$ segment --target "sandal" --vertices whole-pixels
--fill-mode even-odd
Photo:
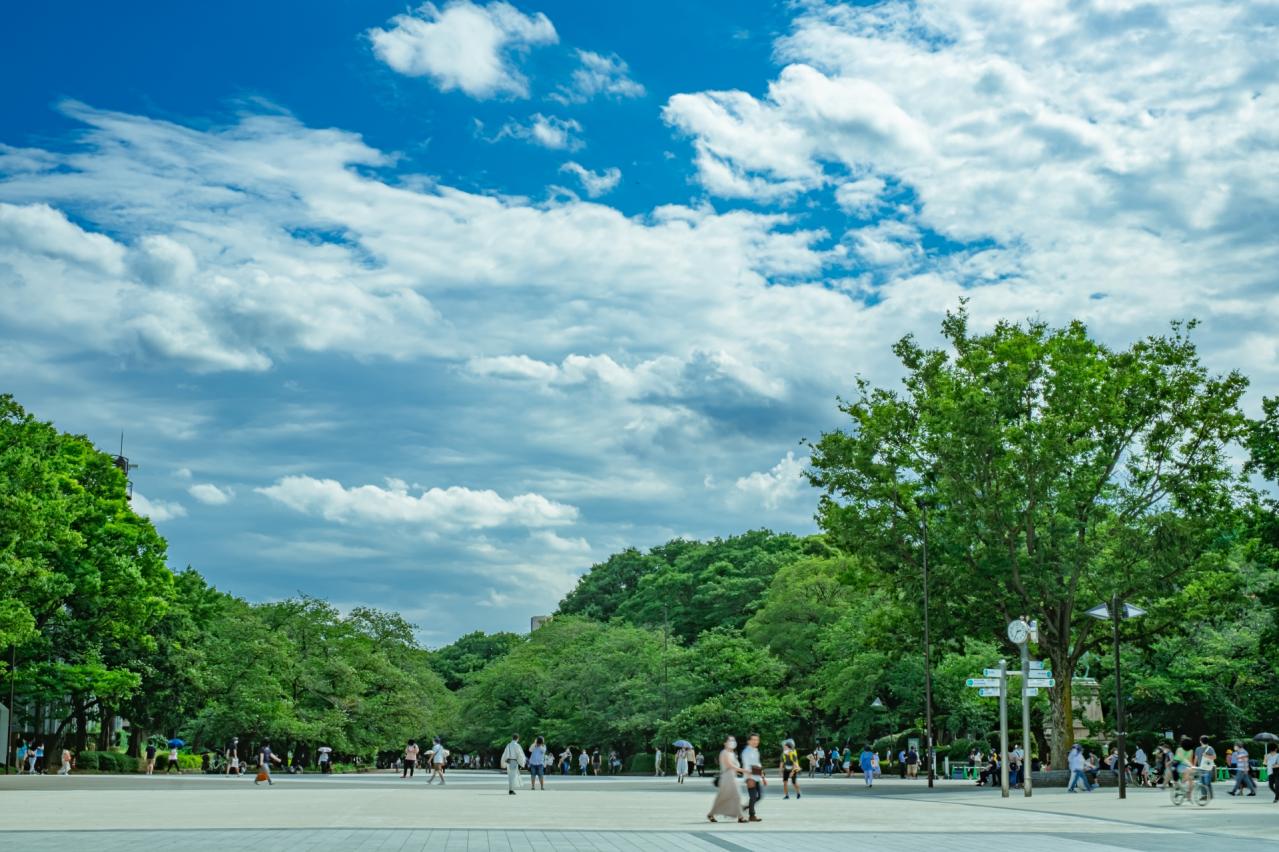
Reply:
[[[716,823],[717,821],[713,815],[708,815],[707,817],[708,821],[712,823]]]

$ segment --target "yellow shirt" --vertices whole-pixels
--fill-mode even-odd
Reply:
[[[784,750],[782,756],[783,764],[788,766],[797,771],[800,769],[800,764],[798,752],[794,749]]]

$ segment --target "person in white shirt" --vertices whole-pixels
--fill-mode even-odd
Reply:
[[[1279,744],[1271,743],[1265,757],[1264,764],[1267,770],[1268,778],[1268,785],[1274,795],[1274,803],[1279,803]]]
[[[665,776],[665,773],[663,763],[663,753],[660,747],[655,749],[655,777]]]
[[[1081,746],[1077,743],[1072,746],[1067,759],[1069,769],[1071,773],[1070,780],[1066,792],[1074,792],[1076,784],[1082,781],[1083,789],[1087,792],[1091,792],[1093,788],[1086,774],[1087,762],[1083,755]]]
[[[1250,774],[1250,768],[1249,755],[1242,743],[1236,743],[1234,751],[1235,764],[1236,768],[1235,783],[1232,789],[1228,791],[1229,795],[1234,796],[1246,787],[1249,791],[1248,796],[1256,796],[1256,786]]]
[[[757,733],[752,733],[748,738],[747,744],[742,750],[741,765],[745,775],[748,792],[748,821],[755,822],[762,821],[756,814],[756,806],[762,795],[763,788],[767,783],[758,747],[761,739]]]
[[[1136,779],[1139,784],[1146,785],[1149,780],[1149,763],[1148,758],[1143,748],[1139,745],[1136,749],[1133,756],[1132,762],[1136,770]]]
[[[434,740],[431,752],[432,769],[433,769],[432,775],[428,781],[428,784],[434,783],[437,776],[442,786],[445,782],[444,775],[445,754],[446,753],[438,735]]]
[[[519,743],[519,734],[512,734],[512,739],[506,747],[502,756],[502,763],[506,767],[508,776],[508,795],[515,795],[515,791],[519,778],[519,770],[527,764],[527,757],[523,748]]]

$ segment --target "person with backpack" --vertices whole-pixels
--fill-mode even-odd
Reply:
[[[267,782],[269,786],[273,785],[273,780],[271,776],[271,762],[279,762],[279,758],[273,754],[269,741],[264,741],[259,750],[258,757],[259,766],[257,775],[255,779],[255,786],[263,781]]]

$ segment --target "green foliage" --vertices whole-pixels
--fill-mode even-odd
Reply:
[[[1238,372],[1213,377],[1200,362],[1185,325],[1117,352],[1090,338],[1081,322],[1055,329],[1037,321],[1024,325],[1000,322],[987,334],[975,334],[964,311],[948,315],[941,329],[950,349],[924,349],[909,335],[894,346],[906,372],[903,391],[875,388],[859,380],[857,398],[841,405],[851,422],[848,429],[826,433],[813,447],[811,480],[823,490],[818,522],[836,544],[913,586],[921,576],[923,510],[927,505],[937,626],[942,637],[995,631],[1017,615],[1032,614],[1040,623],[1040,647],[1060,681],[1054,692],[1054,761],[1061,763],[1071,727],[1069,684],[1079,658],[1102,639],[1082,611],[1114,594],[1143,601],[1163,595],[1173,580],[1199,569],[1220,544],[1214,532],[1230,512],[1239,484],[1227,457],[1229,445],[1245,436],[1246,422],[1237,406],[1247,382]]]
[[[522,640],[517,634],[506,632],[490,634],[476,631],[462,636],[450,644],[431,652],[429,658],[431,666],[443,679],[446,686],[451,690],[460,689],[471,675],[479,671],[492,662],[510,652]]]

